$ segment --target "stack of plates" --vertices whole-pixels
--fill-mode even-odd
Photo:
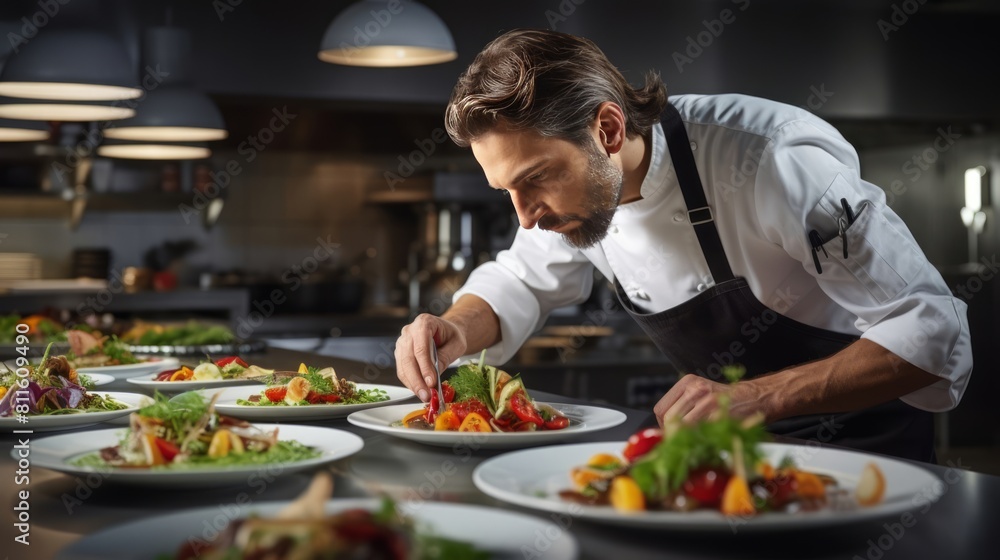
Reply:
[[[40,278],[42,274],[42,266],[41,259],[36,255],[28,253],[0,253],[0,280],[31,280]]]

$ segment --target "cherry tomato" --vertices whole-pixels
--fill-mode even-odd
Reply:
[[[569,419],[563,416],[558,415],[545,422],[544,425],[545,429],[550,430],[559,430],[564,429],[569,426]]]
[[[471,413],[475,413],[487,420],[492,417],[487,407],[479,399],[471,398],[466,400],[454,403],[449,407],[458,417],[462,421]]]
[[[685,495],[694,499],[702,505],[717,508],[721,503],[723,494],[731,476],[725,469],[708,467],[696,469],[690,472],[687,480],[683,483],[682,488]]]
[[[543,426],[545,422],[538,411],[534,407],[528,399],[526,393],[522,390],[518,389],[511,398],[510,403],[510,408],[521,421],[533,423],[537,426]]]
[[[214,363],[220,368],[222,368],[231,363],[235,363],[245,368],[250,367],[247,363],[240,358],[236,356],[230,356],[218,360]]]
[[[655,428],[647,428],[630,436],[623,452],[624,458],[630,462],[633,462],[640,457],[646,454],[662,440],[663,436],[662,430]]]
[[[265,397],[272,402],[278,402],[283,401],[285,397],[288,389],[284,386],[279,386],[277,387],[272,387],[265,390],[264,393]]]

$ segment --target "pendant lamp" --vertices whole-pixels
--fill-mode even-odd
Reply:
[[[349,6],[336,16],[324,34],[318,56],[323,61],[342,65],[376,67],[400,67],[426,65],[448,62],[458,57],[452,35],[442,20],[426,6],[411,0],[362,0]]]
[[[34,99],[70,101],[108,101],[133,99],[142,96],[134,70],[122,46],[110,36],[98,32],[85,30],[64,31],[47,29],[11,51],[0,75],[0,95]]]

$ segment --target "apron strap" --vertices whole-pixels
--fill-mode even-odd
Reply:
[[[672,104],[668,103],[665,109],[666,115],[662,122],[670,154],[688,212],[688,216],[697,236],[702,251],[716,285],[735,278],[728,261],[717,229],[715,225],[712,210],[708,205],[684,125],[678,112]]]

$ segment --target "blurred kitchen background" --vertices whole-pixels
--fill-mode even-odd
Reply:
[[[69,115],[56,101],[26,100],[0,88],[0,117],[35,115],[32,120],[1,121],[0,159],[0,313],[45,314],[69,322],[183,321],[197,319],[228,325],[239,337],[392,367],[392,345],[401,327],[418,312],[441,313],[470,270],[508,245],[517,227],[509,202],[489,189],[470,152],[453,146],[443,131],[442,112],[457,76],[488,41],[512,27],[544,27],[586,36],[595,41],[634,83],[650,68],[660,71],[672,94],[738,92],[784,101],[814,112],[836,125],[859,150],[864,178],[886,189],[890,205],[905,219],[927,255],[969,306],[977,368],[961,407],[938,418],[941,456],[960,456],[976,469],[1000,471],[1000,409],[992,402],[1000,390],[994,353],[999,237],[991,202],[1000,200],[1000,109],[996,89],[1000,4],[990,0],[820,1],[768,0],[692,1],[512,0],[507,2],[306,0],[298,2],[67,0],[11,0],[0,4],[2,83],[69,80],[58,72],[113,81],[117,71],[149,95],[129,102],[75,102],[92,107],[134,107],[142,124],[194,126],[217,133],[201,143],[107,139],[130,122]],[[529,376],[531,386],[581,398],[649,408],[677,375],[617,305],[602,279],[586,304],[557,312],[506,368]],[[347,65],[366,59],[358,50],[404,28],[418,46],[446,51],[443,62],[408,67]],[[109,54],[91,43],[98,32],[118,51]],[[89,48],[103,54],[72,64]]]

